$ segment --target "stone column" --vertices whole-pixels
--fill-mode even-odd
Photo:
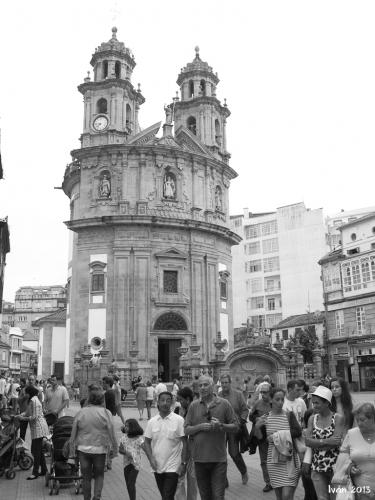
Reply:
[[[204,142],[205,144],[205,135],[204,116],[203,110],[200,110],[199,113],[200,122],[199,126],[200,130],[200,138],[203,144]]]
[[[315,375],[317,379],[320,379],[323,374],[322,357],[321,348],[317,348],[313,349],[313,362],[316,375]]]

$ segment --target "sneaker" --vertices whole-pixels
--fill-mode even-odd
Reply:
[[[247,484],[249,479],[248,474],[246,471],[242,476],[242,484],[246,485]]]
[[[267,485],[263,488],[263,492],[269,492],[273,490],[272,486],[269,484],[265,484]]]

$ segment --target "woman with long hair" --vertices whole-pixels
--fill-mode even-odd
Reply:
[[[332,411],[340,414],[344,416],[344,435],[353,425],[353,405],[352,398],[350,392],[348,383],[342,378],[335,377],[331,379],[330,386],[331,391],[333,396],[331,404]]]
[[[271,402],[271,411],[257,419],[255,426],[256,431],[258,434],[266,432],[268,442],[267,463],[267,468],[272,488],[274,489],[277,500],[293,500],[295,491],[299,478],[299,471],[300,465],[297,453],[290,440],[301,436],[302,431],[293,412],[288,412],[283,410],[283,406],[285,397],[285,391],[280,388],[271,388],[270,392]]]
[[[29,422],[31,437],[31,451],[34,461],[34,465],[32,473],[26,480],[34,480],[40,475],[45,475],[47,471],[46,461],[42,450],[43,438],[49,435],[49,431],[48,426],[43,414],[42,405],[38,397],[40,391],[34,386],[29,385],[25,389],[25,396],[28,400],[26,411],[17,416],[21,421]],[[41,472],[39,474],[39,467],[41,468]]]

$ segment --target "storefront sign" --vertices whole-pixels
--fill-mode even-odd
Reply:
[[[375,355],[360,355],[362,356],[357,356],[357,359],[358,363],[364,363],[375,362]]]

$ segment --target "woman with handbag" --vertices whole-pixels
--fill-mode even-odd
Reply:
[[[269,445],[267,456],[267,468],[270,478],[271,485],[275,492],[277,500],[293,500],[295,491],[299,478],[299,472],[300,464],[297,452],[294,447],[292,440],[300,436],[302,432],[294,414],[283,410],[283,406],[285,397],[285,390],[278,388],[271,388],[270,394],[272,407],[269,413],[258,418],[255,425],[260,439],[265,429]]]
[[[346,484],[350,477],[354,485],[355,496],[356,500],[375,500],[375,407],[370,403],[363,403],[354,413],[358,427],[349,430],[341,447],[335,474],[332,480],[335,485],[340,484]],[[343,470],[339,471],[339,464],[343,464]]]
[[[104,469],[106,460],[106,456],[110,448],[112,457],[117,456],[118,448],[114,430],[113,421],[110,411],[103,407],[104,403],[104,393],[98,388],[94,388],[90,390],[88,398],[88,405],[82,408],[75,416],[70,439],[72,447],[77,449],[83,478],[83,490],[84,500],[91,500],[91,479],[94,478],[94,493],[93,500],[100,500],[104,479]]]
[[[318,500],[330,500],[330,490],[329,488],[333,474],[333,468],[336,462],[338,456],[344,428],[344,417],[331,411],[332,392],[327,387],[319,386],[312,395],[312,405],[315,413],[309,417],[308,427],[305,433],[305,445],[313,449],[311,477],[314,485]],[[306,474],[309,465],[304,463],[302,473]]]

